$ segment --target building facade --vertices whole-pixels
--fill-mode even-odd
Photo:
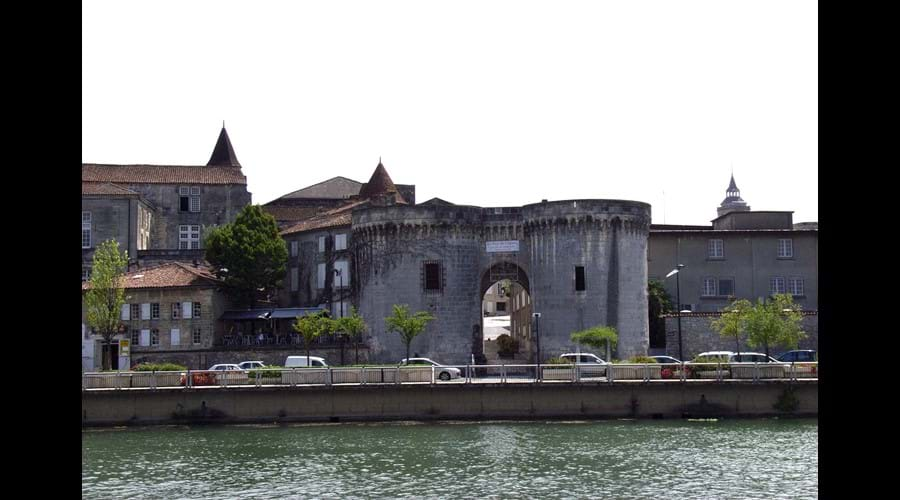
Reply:
[[[147,266],[166,261],[190,262],[203,259],[202,246],[203,234],[207,228],[232,222],[243,207],[251,203],[251,195],[247,190],[247,182],[225,129],[223,128],[207,165],[193,166],[82,164],[82,278],[89,276],[94,247],[106,239],[113,238],[119,241],[120,249],[127,251],[130,263]]]
[[[677,275],[681,303],[677,309],[697,312],[718,312],[733,299],[747,299],[753,302],[777,293],[789,293],[804,310],[818,310],[818,228],[816,223],[793,224],[791,211],[751,211],[743,201],[732,176],[726,198],[718,209],[719,216],[708,226],[651,225],[649,233],[649,278],[662,281],[674,302],[678,293],[675,276],[665,278],[679,264],[685,265]]]
[[[205,369],[208,353],[223,335],[220,319],[230,302],[219,290],[221,283],[204,266],[170,262],[126,273],[124,279],[125,301],[120,314],[122,328],[112,347],[112,369],[127,369],[132,365],[144,362],[176,362],[194,369]],[[101,337],[93,334],[86,324],[86,309],[83,302],[82,321],[83,369],[87,371],[99,370],[102,365],[102,357],[106,348]],[[82,290],[86,292],[90,283],[83,283]],[[121,350],[127,343],[127,350]],[[128,340],[124,345],[120,340]]]

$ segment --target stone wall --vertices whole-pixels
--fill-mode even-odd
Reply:
[[[813,380],[792,382],[771,381],[755,382],[745,382],[645,383],[591,384],[549,383],[539,384],[404,384],[323,386],[315,387],[258,387],[249,386],[159,389],[93,390],[82,391],[82,426],[169,424],[203,422],[231,423],[320,421],[325,422],[356,421],[468,419],[625,418],[666,418],[768,416],[780,415],[815,416],[818,412],[818,382]],[[788,414],[774,407],[790,387],[797,402],[796,408]]]
[[[684,355],[683,361],[689,361],[702,352],[719,350],[736,351],[736,345],[734,340],[726,337],[722,337],[710,327],[711,322],[719,317],[720,313],[683,313],[681,320],[682,344]],[[809,349],[818,350],[818,314],[814,311],[805,311],[800,325],[808,337],[800,341],[799,349]],[[679,354],[677,316],[669,315],[665,317],[666,325],[666,354],[678,358]],[[745,336],[740,343],[742,351],[764,352],[762,346],[752,348],[748,345]],[[784,352],[793,349],[785,346],[770,346],[770,355],[774,357]]]

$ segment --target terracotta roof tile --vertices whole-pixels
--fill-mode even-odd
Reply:
[[[175,184],[189,183],[196,184],[232,184],[247,185],[246,177],[238,167],[205,166],[134,165],[91,164],[82,164],[82,182],[144,183]]]
[[[163,288],[197,286],[213,286],[221,282],[204,266],[197,267],[177,262],[170,262],[129,272],[123,277],[125,289],[156,288]],[[90,281],[82,282],[82,290],[90,289]]]
[[[306,231],[346,225],[350,225],[352,221],[352,210],[357,207],[363,206],[370,203],[369,200],[359,200],[347,204],[343,206],[323,213],[319,215],[297,223],[280,232],[281,235],[293,234]]]
[[[89,182],[82,182],[82,195],[124,196],[141,196],[138,192],[134,191],[113,183]]]

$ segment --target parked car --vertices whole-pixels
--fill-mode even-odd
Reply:
[[[266,365],[261,361],[245,361],[238,364],[240,368],[245,370],[256,369],[263,369]]]
[[[817,350],[793,350],[784,353],[776,357],[778,361],[791,363],[796,362],[817,362]]]
[[[577,364],[580,367],[587,365],[590,367],[602,366],[602,368],[587,369],[581,368],[582,374],[589,376],[593,375],[602,376],[606,376],[606,366],[608,363],[598,356],[591,353],[565,353],[559,357],[569,363]]]
[[[457,368],[444,366],[428,358],[403,358],[399,364],[401,366],[435,366],[435,372],[440,380],[446,381],[455,378],[460,378],[461,374],[461,370]]]
[[[235,364],[215,364],[207,370],[210,371],[243,371],[239,365]]]
[[[323,357],[312,356],[288,356],[284,364],[285,368],[306,367],[311,367],[326,368],[329,366]]]
[[[682,362],[674,357],[662,355],[658,355],[656,356],[650,356],[650,358],[655,359],[657,363],[662,364],[679,364]]]
[[[742,352],[739,354],[732,354],[728,359],[728,363],[743,363],[747,362],[752,363],[769,363],[771,362],[776,363],[780,361],[761,353],[747,352]]]

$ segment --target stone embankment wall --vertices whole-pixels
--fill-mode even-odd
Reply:
[[[637,418],[742,417],[781,415],[816,416],[818,411],[818,383],[814,380],[790,382],[779,381],[740,381],[718,382],[707,381],[598,384],[414,384],[373,386],[239,387],[223,388],[217,387],[132,390],[89,390],[82,393],[83,426],[194,423],[258,423],[318,421],[379,421],[403,419],[427,420],[444,419]]]
[[[701,352],[722,350],[731,351],[736,351],[736,345],[733,339],[721,336],[710,327],[711,322],[719,317],[721,313],[683,313],[681,319],[682,345],[685,361],[689,361]],[[805,311],[801,323],[801,327],[808,337],[800,341],[798,348],[818,350],[818,316],[816,311]],[[666,354],[677,358],[679,356],[678,329],[677,316],[667,314],[665,318],[666,324]],[[751,347],[746,343],[746,335],[741,341],[740,347],[741,351],[765,352],[762,347]],[[769,346],[770,355],[774,357],[781,353],[793,349],[785,346]]]

